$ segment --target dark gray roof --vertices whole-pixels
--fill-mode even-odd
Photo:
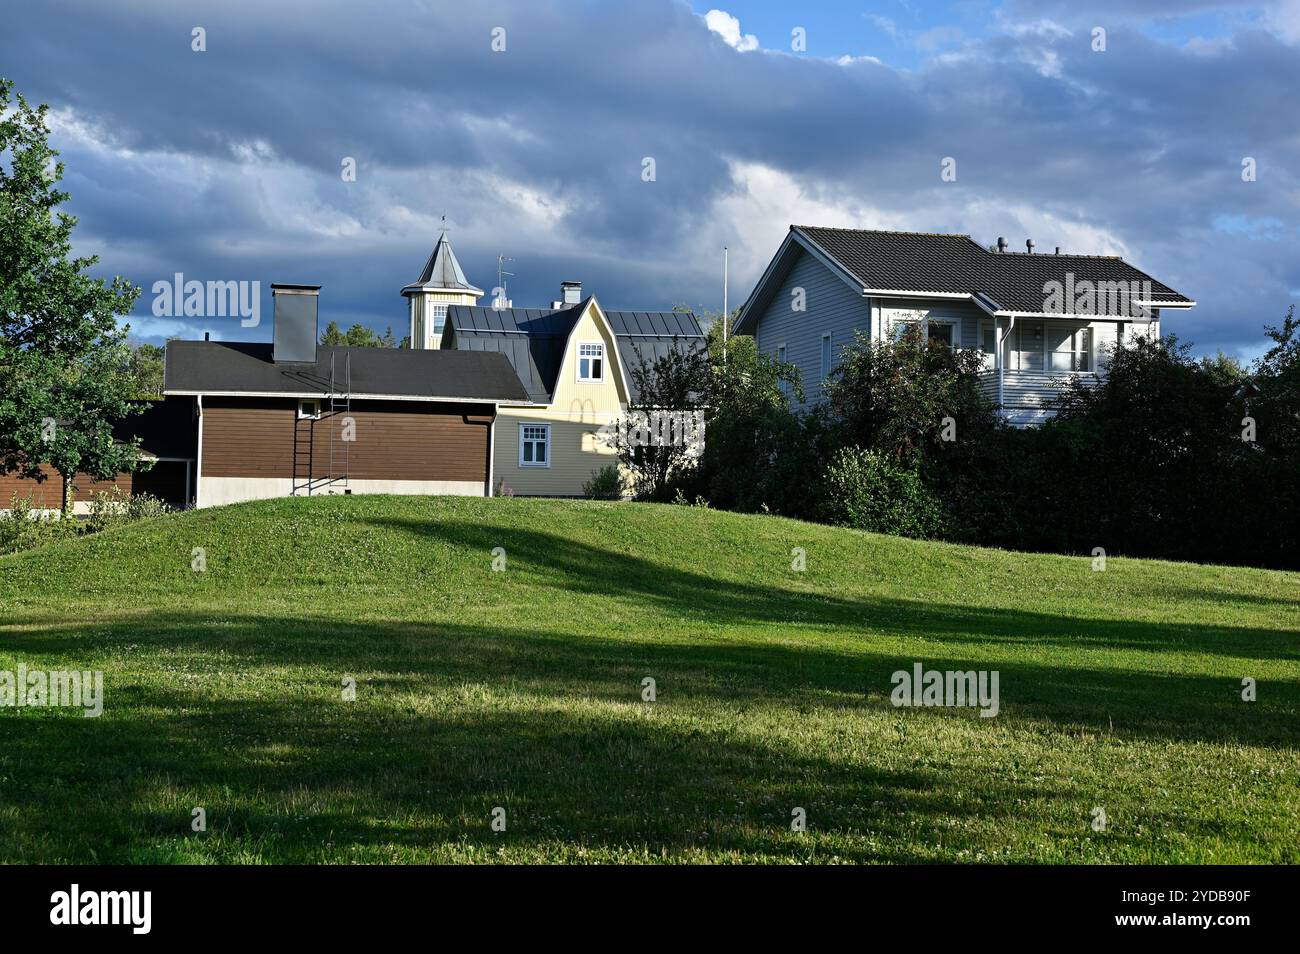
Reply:
[[[302,394],[328,393],[331,386],[331,357],[334,361],[336,391],[343,391],[343,370],[350,363],[350,390],[353,397],[378,395],[400,397],[520,402],[527,396],[509,361],[499,355],[436,350],[374,348],[318,347],[315,364],[276,364],[272,359],[272,344],[170,340],[166,347],[164,388],[167,393],[184,392],[212,393],[235,392]]]
[[[1116,256],[991,252],[964,234],[921,233],[791,226],[791,237],[831,259],[846,277],[862,288],[904,292],[981,295],[986,303],[1003,311],[1042,312],[1045,283],[1055,280],[1065,284],[1069,273],[1077,286],[1079,282],[1150,282],[1152,300],[1189,305],[1191,300]],[[761,305],[784,275],[784,268],[769,268],[765,281],[761,281],[742,310],[736,331],[749,332]]]
[[[706,340],[693,313],[671,312],[605,311],[606,315],[614,331],[621,361],[628,372],[628,388],[632,402],[639,401],[639,390],[633,369],[641,363],[652,363],[673,349],[703,347]]]
[[[510,360],[532,401],[543,404],[551,401],[564,355],[564,349],[573,328],[590,300],[590,296],[577,305],[561,309],[498,309],[474,306],[449,306],[444,346],[459,350],[500,352]],[[688,340],[703,343],[704,337],[693,314],[676,312],[606,311],[602,310],[613,329],[622,365],[630,370],[640,360],[651,360]],[[635,382],[629,380],[629,390],[635,389]]]
[[[476,292],[481,295],[483,291],[469,283],[451,247],[445,230],[417,279],[402,291],[407,291],[422,288],[459,290]]]
[[[549,404],[562,362],[565,343],[587,301],[578,305],[556,310],[510,308],[506,309],[454,305],[449,307],[444,335],[444,348],[465,352],[495,352],[504,355],[514,369],[531,402]]]

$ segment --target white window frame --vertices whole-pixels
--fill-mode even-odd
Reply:
[[[431,314],[432,321],[430,326],[433,338],[440,341],[449,311],[449,304],[444,302],[430,302],[429,307]]]
[[[321,420],[320,399],[299,399],[297,407],[297,418],[301,420],[304,419],[317,420]],[[310,405],[314,410],[305,413],[303,409]]]
[[[1094,373],[1096,366],[1096,334],[1090,323],[1071,327],[1066,337],[1071,349],[1064,351],[1053,350],[1048,343],[1048,334],[1044,334],[1045,367],[1053,374],[1083,374]],[[1058,369],[1051,367],[1057,355],[1069,356],[1071,365],[1077,364],[1080,357],[1086,357],[1088,366],[1085,370],[1075,367],[1067,369]],[[1076,347],[1080,335],[1087,335],[1087,348]]]
[[[981,319],[979,323],[978,336],[978,349],[984,357],[984,366],[986,370],[994,370],[998,366],[997,353],[999,345],[1000,331],[996,319]],[[993,351],[985,351],[985,337],[987,332],[992,332],[993,338]]]
[[[928,344],[929,340],[929,330],[931,325],[940,325],[949,327],[951,331],[950,350],[956,352],[960,346],[960,339],[961,325],[959,320],[946,318],[931,318],[927,316],[923,324],[923,334]]]
[[[607,361],[607,349],[603,341],[579,341],[577,353],[577,382],[586,384],[595,383],[603,383],[605,379],[605,369]],[[584,358],[588,359],[599,358],[601,372],[599,377],[583,377],[582,370]],[[582,350],[586,347],[600,348],[600,355],[584,355]]]
[[[551,448],[551,428],[549,424],[519,423],[518,463],[521,468],[550,468],[552,459]],[[543,441],[545,460],[540,462],[536,460],[526,462],[524,452],[526,443],[537,443],[538,437],[526,438],[526,432],[528,428],[541,429],[544,433],[544,441]]]
[[[902,337],[907,327],[914,324],[919,326],[924,340],[929,341],[929,329],[931,325],[943,325],[952,328],[951,336],[950,349],[955,352],[960,349],[961,327],[960,319],[945,317],[932,317],[927,313],[919,315],[917,311],[913,310],[909,313],[914,316],[905,318],[892,316],[889,323],[890,340],[897,343]]]

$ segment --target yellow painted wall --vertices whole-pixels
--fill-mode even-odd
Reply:
[[[478,297],[470,293],[455,291],[444,292],[422,292],[410,295],[410,335],[413,348],[436,349],[441,348],[441,335],[435,335],[432,308],[433,304],[461,305],[474,306]]]
[[[613,424],[624,414],[623,389],[619,374],[616,343],[602,317],[597,317],[595,304],[591,302],[570,337],[555,390],[553,404],[547,407],[500,407],[495,426],[494,493],[498,493],[501,480],[518,495],[580,496],[583,483],[597,470],[617,461],[609,439]],[[551,426],[550,467],[519,467],[519,429],[523,423],[545,423]],[[604,381],[600,383],[578,383],[578,343],[597,341],[605,343]]]

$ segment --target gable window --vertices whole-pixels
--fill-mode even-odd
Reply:
[[[519,466],[524,467],[550,467],[549,445],[550,441],[550,425],[540,425],[520,424]]]
[[[820,372],[819,381],[824,384],[830,375],[832,369],[831,365],[832,359],[832,336],[829,334],[823,334],[821,338],[820,365]]]
[[[303,399],[298,402],[298,418],[316,420],[320,419],[320,402],[316,399]]]
[[[604,361],[604,343],[597,343],[588,342],[579,344],[578,381],[586,383],[598,383],[603,381]]]

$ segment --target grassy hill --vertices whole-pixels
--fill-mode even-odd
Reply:
[[[105,714],[93,720],[72,709],[0,709],[0,861],[200,862],[501,861],[785,861],[1300,862],[1300,575],[1117,559],[1093,573],[1090,559],[1017,554],[880,537],[779,519],[671,507],[556,501],[339,497],[280,500],[175,515],[0,560],[0,668],[104,670]],[[1000,714],[989,719],[968,708],[894,708],[891,673],[925,667],[1000,672]],[[1258,680],[1258,702],[1241,701],[1242,677]],[[806,809],[807,832],[790,831],[793,808]],[[205,808],[207,832],[190,831],[193,808]],[[656,680],[657,701],[642,701],[643,678]],[[207,572],[192,570],[193,548],[204,548]],[[806,571],[791,570],[794,547],[806,551]],[[495,807],[506,809],[504,833],[490,827]],[[495,547],[505,548],[505,571],[492,571]],[[344,700],[343,680],[356,679],[356,701]],[[1105,831],[1091,827],[1096,807],[1106,813]]]

